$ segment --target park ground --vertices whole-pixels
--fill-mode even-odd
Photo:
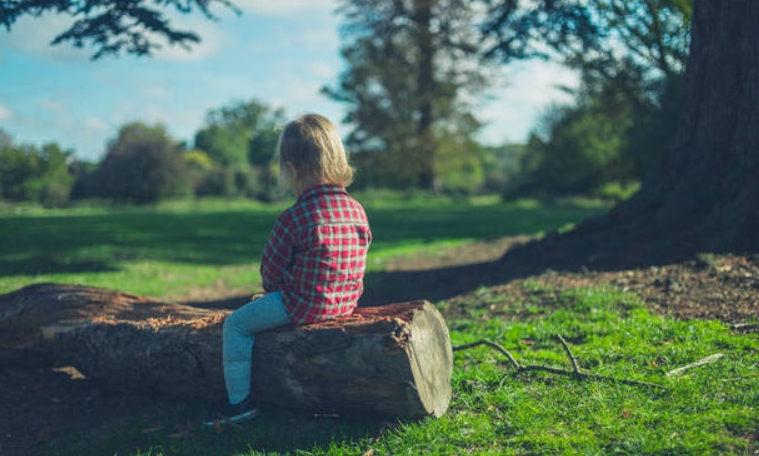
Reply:
[[[472,309],[464,309],[470,295],[484,292],[501,296],[499,308],[484,309],[483,317],[519,321],[531,318],[529,307],[510,308],[508,302],[533,302],[536,308],[550,308],[563,291],[575,288],[608,287],[637,294],[651,312],[680,319],[706,319],[734,323],[755,322],[756,310],[759,306],[759,256],[714,255],[708,254],[685,262],[627,270],[563,272],[548,269],[539,274],[496,283],[487,288],[473,288],[439,301],[438,305],[448,318],[458,318],[460,313],[468,313]],[[0,402],[14,405],[0,413],[0,441],[5,442],[0,449],[2,456],[33,454],[38,449],[65,448],[68,444],[89,434],[106,433],[137,422],[143,425],[142,433],[169,432],[169,438],[185,439],[194,427],[188,423],[178,422],[166,429],[166,422],[151,428],[148,413],[154,410],[154,399],[148,396],[116,394],[100,390],[96,385],[70,371],[52,371],[15,368],[0,370]],[[505,237],[441,249],[433,253],[411,254],[390,259],[385,266],[388,274],[425,273],[434,277],[437,272],[469,264],[485,265],[501,256],[514,245],[526,241],[521,237]],[[232,296],[220,290],[217,297],[203,296],[208,305],[233,307],[245,301],[245,296]],[[167,406],[177,409],[192,408],[189,404],[172,402]],[[419,295],[418,283],[405,282]],[[398,280],[394,285],[396,293],[403,296],[404,290],[398,290]],[[459,277],[464,281],[477,281],[476,277]],[[197,301],[198,296],[187,296],[185,301]],[[473,269],[470,274],[481,274],[483,269]]]

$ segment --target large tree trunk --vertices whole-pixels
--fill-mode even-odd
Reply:
[[[759,0],[695,0],[692,24],[691,52],[685,74],[679,122],[673,141],[664,157],[647,178],[638,194],[603,217],[586,222],[571,232],[506,255],[510,259],[541,257],[546,264],[566,262],[573,266],[611,263],[624,265],[680,260],[701,252],[727,252],[745,253],[759,251],[759,89]]]
[[[228,311],[200,309],[185,305],[160,302],[111,290],[70,285],[40,284],[0,296],[0,365],[73,366],[87,377],[115,390],[146,390],[156,393],[192,398],[220,399],[225,395],[221,359],[222,322]],[[395,416],[441,416],[447,409],[451,392],[452,353],[446,325],[440,313],[426,300],[378,307],[360,308],[349,318],[302,326],[288,326],[258,335],[254,350],[253,393],[260,400],[322,412],[379,414]]]
[[[638,217],[647,219],[653,230],[659,230],[688,249],[706,251],[744,249],[756,250],[759,245],[759,166],[759,38],[759,3],[755,0],[696,0],[694,9],[690,58],[685,72],[683,99],[678,129],[670,151],[649,177],[642,190],[632,201],[618,209],[618,217]]]

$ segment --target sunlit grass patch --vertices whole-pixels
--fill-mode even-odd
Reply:
[[[515,374],[503,356],[485,347],[457,354],[458,369],[453,380],[458,394],[452,410],[476,410],[497,420],[495,409],[510,422],[512,436],[505,439],[499,454],[724,454],[742,454],[758,447],[754,430],[759,422],[754,412],[759,403],[759,343],[756,337],[731,333],[724,324],[712,321],[680,321],[654,316],[640,306],[631,295],[596,288],[566,292],[562,297],[569,305],[544,318],[517,323],[494,320],[482,326],[466,322],[451,322],[454,343],[461,344],[483,338],[496,341],[511,352],[520,363],[552,366],[572,371],[569,358],[552,336],[558,334],[564,336],[583,371],[617,378],[661,384],[666,390],[601,381],[583,381],[542,372]],[[676,377],[666,377],[666,372],[714,353],[724,353],[724,357],[715,363],[693,368]],[[755,436],[748,442],[745,436]]]

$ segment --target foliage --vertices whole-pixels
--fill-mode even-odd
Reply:
[[[488,20],[482,28],[493,43],[487,55],[507,61],[534,57],[547,58],[555,55],[568,66],[593,73],[595,77],[616,83],[624,90],[627,80],[624,67],[632,65],[640,69],[646,80],[682,74],[689,47],[689,29],[693,0],[551,0],[495,2],[491,0],[483,0],[488,8]]]
[[[195,148],[204,151],[214,163],[223,166],[266,165],[270,160],[275,150],[278,138],[278,128],[284,124],[285,118],[284,111],[280,108],[274,109],[257,100],[252,100],[248,102],[238,102],[207,112],[205,124],[195,135]]]
[[[98,163],[80,160],[74,160],[71,164],[69,168],[74,178],[74,183],[70,195],[71,200],[78,200],[95,197],[94,183],[95,173],[98,167]]]
[[[484,176],[483,190],[487,193],[492,192],[500,193],[506,188],[510,187],[514,179],[521,173],[520,164],[521,159],[525,152],[525,146],[520,144],[505,144],[497,147],[484,147],[481,153],[481,160],[485,175]]]
[[[1,129],[0,130],[0,149],[9,148],[7,147],[12,147],[12,137],[8,133]]]
[[[239,13],[238,9],[228,0],[163,0],[159,2],[152,2],[145,0],[106,0],[95,3],[82,0],[3,1],[0,3],[0,24],[10,31],[16,20],[24,16],[40,16],[46,13],[54,13],[69,16],[75,20],[69,29],[58,35],[50,44],[70,43],[77,47],[82,47],[89,44],[95,48],[93,60],[109,55],[117,55],[123,52],[139,56],[150,55],[162,46],[158,42],[164,41],[171,45],[177,44],[185,47],[200,42],[200,38],[195,32],[174,28],[166,16],[175,12],[187,14],[197,10],[209,19],[215,19],[210,7],[221,5]]]
[[[557,196],[569,194],[588,194],[610,182],[634,180],[639,176],[630,170],[631,164],[626,162],[622,152],[627,146],[627,140],[633,117],[628,103],[616,93],[582,100],[575,107],[553,107],[554,111],[548,113],[549,137],[546,141],[533,132],[523,157],[521,182],[514,191],[517,195],[528,193],[549,196]]]
[[[279,134],[278,130],[285,122],[285,114],[282,108],[272,108],[257,100],[246,102],[237,102],[209,112],[206,117],[205,125],[195,134],[195,148],[206,154],[213,164],[196,188],[197,195],[254,196],[264,199],[269,199],[272,176],[271,161],[276,149]]]
[[[110,143],[106,155],[93,175],[92,190],[95,196],[112,199],[116,201],[144,204],[154,203],[164,198],[186,194],[187,190],[186,169],[180,145],[168,135],[164,126],[160,124],[149,126],[139,122],[134,122],[121,127],[117,137]]]
[[[555,58],[582,74],[582,83],[575,105],[555,108],[544,117],[543,131],[534,131],[525,155],[523,179],[507,193],[520,194],[531,192],[547,195],[559,195],[569,193],[592,193],[608,183],[639,181],[662,155],[674,131],[682,74],[688,52],[692,0],[590,0],[556,0],[556,1],[489,3],[489,20],[483,29],[495,42],[488,55],[506,61],[529,57]]]
[[[69,199],[69,195],[74,182],[74,178],[69,169],[69,163],[71,159],[71,152],[62,150],[56,143],[48,143],[39,148],[27,145],[13,146],[8,136],[4,146],[0,147],[0,198],[12,201],[29,201],[51,206],[58,206],[66,204]]]
[[[371,164],[371,175],[366,176],[369,186],[416,187],[427,189],[440,189],[446,187],[445,176],[440,170],[446,159],[440,155],[443,148],[451,152],[453,143],[467,147],[455,147],[455,155],[471,156],[463,159],[470,162],[477,149],[469,146],[479,125],[466,102],[466,96],[478,93],[486,81],[484,67],[478,65],[479,38],[476,28],[476,12],[471,3],[459,0],[408,0],[393,2],[374,0],[345,0],[339,10],[344,17],[342,54],[348,67],[340,76],[337,86],[324,88],[323,92],[335,100],[346,104],[348,112],[344,120],[353,128],[346,141],[349,148],[359,154],[359,165],[363,161]]]

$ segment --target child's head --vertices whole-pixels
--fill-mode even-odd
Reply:
[[[277,150],[277,154],[281,172],[286,180],[292,180],[290,173],[294,168],[296,180],[302,182],[327,183],[346,187],[353,181],[353,170],[349,164],[344,146],[335,126],[326,118],[317,114],[306,114],[294,120],[287,124],[280,135]],[[295,183],[290,181],[291,186]]]

